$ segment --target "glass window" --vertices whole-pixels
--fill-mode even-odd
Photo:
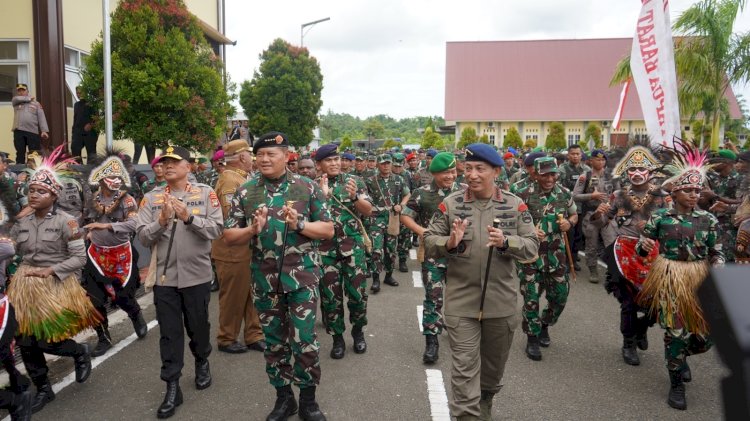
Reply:
[[[0,102],[10,102],[16,92],[15,87],[17,83],[25,83],[29,84],[29,42],[24,40],[0,40]]]

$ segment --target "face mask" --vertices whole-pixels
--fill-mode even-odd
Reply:
[[[121,190],[120,189],[122,185],[122,180],[119,178],[104,178],[103,180],[108,190],[115,191]]]
[[[649,178],[649,171],[645,169],[631,169],[633,170],[628,170],[627,174],[630,181],[633,185],[642,185],[648,182]]]

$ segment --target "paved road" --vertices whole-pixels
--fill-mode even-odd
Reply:
[[[721,418],[720,379],[725,373],[714,351],[690,359],[694,380],[687,387],[688,411],[676,411],[666,406],[668,379],[664,363],[660,329],[652,329],[649,336],[651,349],[641,354],[642,366],[630,367],[621,362],[617,301],[605,293],[601,285],[589,284],[584,273],[572,287],[568,305],[559,323],[551,330],[552,346],[543,350],[544,361],[533,362],[524,356],[525,336],[517,331],[502,390],[495,399],[493,418],[497,420],[547,420],[616,419],[620,420],[671,419],[713,420]],[[322,384],[318,390],[319,401],[329,420],[446,420],[445,396],[433,381],[434,393],[428,394],[427,376],[442,380],[446,390],[450,388],[449,351],[446,340],[441,341],[440,362],[430,368],[421,363],[424,341],[419,331],[417,306],[421,305],[424,290],[413,287],[412,274],[398,273],[399,288],[384,286],[380,294],[369,297],[368,353],[359,356],[351,351],[351,338],[347,335],[347,354],[343,360],[330,360],[331,340],[320,325]],[[70,384],[59,392],[56,399],[33,418],[44,420],[132,420],[155,419],[155,412],[163,397],[164,385],[159,378],[158,331],[157,325],[145,339],[132,342],[97,366],[87,384]],[[194,373],[192,360],[186,347],[186,365],[181,383],[185,399],[173,420],[241,419],[246,420],[263,420],[272,407],[275,397],[273,388],[268,384],[262,354],[255,352],[238,355],[225,354],[215,350],[210,359],[214,382],[208,390],[197,391],[193,385]],[[63,381],[73,368],[69,359],[54,364],[55,382]],[[132,335],[130,323],[126,320],[113,329],[113,336],[121,341]],[[216,333],[218,305],[216,293],[211,301],[212,332]],[[153,320],[154,312],[151,305],[146,311],[147,320]],[[417,270],[417,262],[410,260],[410,269]]]

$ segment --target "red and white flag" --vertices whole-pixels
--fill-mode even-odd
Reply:
[[[628,93],[632,80],[633,79],[628,79],[623,85],[619,100],[619,104],[615,115],[612,122],[612,126],[614,130],[619,130],[623,111],[626,101]]]
[[[642,0],[642,6],[638,19],[632,47],[630,65],[634,81],[638,94],[647,129],[652,145],[662,145],[673,146],[673,136],[680,136],[681,132],[676,74],[674,56],[674,48],[669,13],[668,0]]]

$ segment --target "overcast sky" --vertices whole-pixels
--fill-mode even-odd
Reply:
[[[282,38],[293,44],[300,45],[300,24],[330,17],[330,21],[317,24],[306,32],[303,43],[319,61],[324,79],[322,112],[346,113],[364,118],[378,114],[386,114],[396,118],[444,114],[445,50],[447,41],[473,41],[632,37],[641,2],[637,0],[505,0],[501,1],[479,0],[448,1],[442,0],[393,0],[269,1],[226,0],[227,37],[238,42],[235,46],[227,46],[227,70],[239,87],[242,81],[251,79],[259,64],[258,56],[276,38]],[[670,7],[673,20],[695,1],[689,0],[670,0]],[[750,11],[746,10],[737,20],[735,31],[750,31]],[[737,86],[735,91],[750,100],[750,88]],[[617,104],[612,104],[613,117]]]

